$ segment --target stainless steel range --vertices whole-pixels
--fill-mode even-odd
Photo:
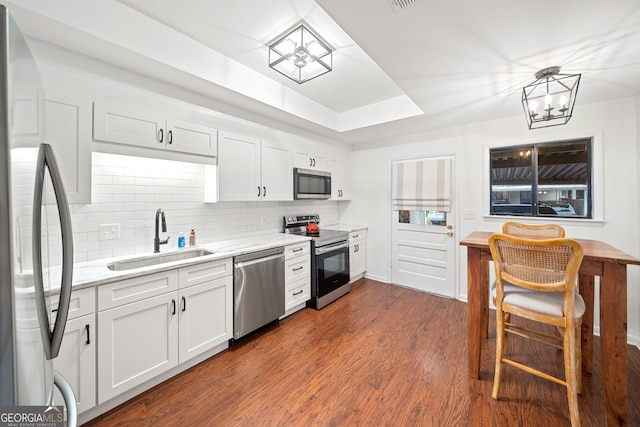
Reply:
[[[284,233],[310,236],[312,240],[312,257],[311,300],[307,305],[319,310],[350,291],[349,252],[349,232],[319,229],[320,218],[318,214],[283,217]]]

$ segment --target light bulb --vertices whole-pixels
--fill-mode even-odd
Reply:
[[[548,92],[545,97],[545,109],[548,109],[551,105],[552,101],[552,97]]]
[[[537,109],[537,103],[535,102],[530,102],[529,105],[529,110],[533,113],[535,113]]]
[[[562,108],[565,108],[567,104],[567,97],[564,95],[562,95],[559,100],[559,103]]]

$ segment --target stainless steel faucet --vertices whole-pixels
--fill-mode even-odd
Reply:
[[[155,216],[155,226],[154,249],[154,253],[160,253],[160,245],[167,244],[170,238],[170,235],[164,240],[160,240],[159,235],[159,221],[161,218],[162,228],[162,233],[167,231],[166,225],[166,221],[164,211],[161,209],[157,209]]]

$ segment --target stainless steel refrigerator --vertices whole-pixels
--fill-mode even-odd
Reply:
[[[68,425],[76,425],[76,405],[72,390],[64,378],[54,371],[53,364],[61,345],[69,307],[73,269],[73,242],[69,208],[52,147],[43,140],[37,98],[42,86],[39,72],[25,40],[6,7],[0,4],[0,385],[0,407],[65,405],[68,416]],[[65,402],[54,402],[54,390],[56,386],[61,390]]]

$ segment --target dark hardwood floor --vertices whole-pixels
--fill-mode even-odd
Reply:
[[[492,316],[490,338],[484,345],[480,380],[470,380],[467,375],[466,328],[466,303],[365,279],[354,284],[350,293],[321,310],[305,309],[258,333],[233,347],[84,425],[91,427],[123,426],[501,426],[570,426],[565,388],[507,366],[504,373],[499,402],[491,398],[494,366],[495,324]],[[584,392],[578,399],[582,426],[603,426],[604,417],[599,360],[599,340],[595,338],[594,373],[583,375]],[[562,376],[562,353],[554,349],[513,337],[508,350],[552,371]],[[628,426],[640,426],[640,350],[630,345],[628,355],[629,413]]]

